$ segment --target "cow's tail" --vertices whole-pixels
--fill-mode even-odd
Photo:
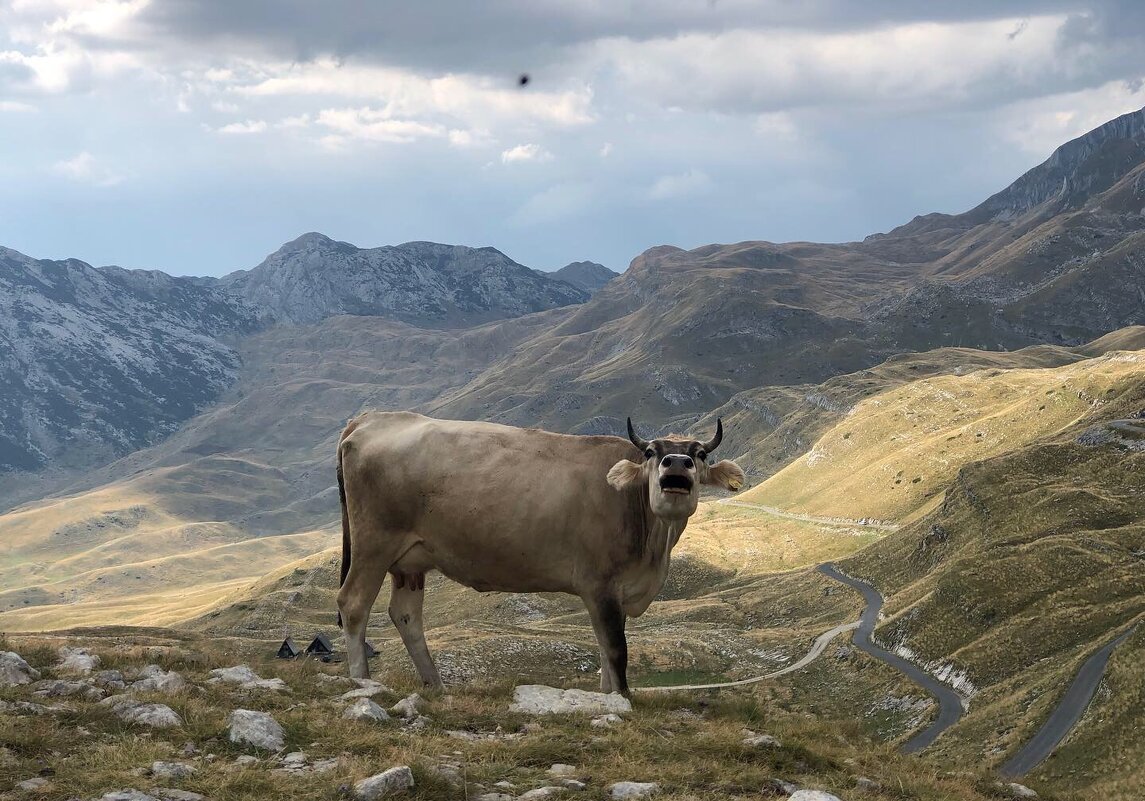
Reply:
[[[345,583],[351,562],[351,540],[342,462],[342,450],[339,446],[337,458],[337,466],[336,470],[341,510],[342,536],[342,550],[341,571],[339,588]],[[337,627],[342,628],[342,620],[340,610],[337,615]]]

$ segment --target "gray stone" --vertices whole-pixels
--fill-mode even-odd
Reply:
[[[344,711],[342,718],[349,720],[380,722],[386,722],[391,719],[384,709],[367,697],[362,697]]]
[[[33,694],[42,697],[62,697],[79,696],[89,700],[101,700],[105,694],[102,690],[80,681],[45,680],[36,683]]]
[[[624,721],[619,715],[610,713],[592,719],[591,724],[593,727],[602,728],[609,728]]]
[[[132,692],[157,692],[170,694],[179,692],[187,688],[187,682],[181,675],[173,671],[164,671],[157,665],[151,664],[141,670],[139,679],[133,683],[130,688]]]
[[[341,700],[349,701],[359,698],[368,698],[381,693],[394,693],[391,689],[379,682],[369,679],[357,679],[358,688],[346,692],[341,696]]]
[[[285,733],[281,726],[268,714],[253,710],[237,709],[232,712],[228,720],[229,738],[232,743],[245,744],[271,751],[277,751],[284,747]]]
[[[584,781],[568,778],[560,781],[562,786],[568,789],[578,791],[586,789],[587,785]]]
[[[529,791],[519,796],[517,801],[543,801],[546,799],[554,798],[566,792],[566,788],[559,786],[544,786]]]
[[[584,713],[597,715],[609,713],[613,714],[632,711],[631,701],[618,693],[606,694],[575,689],[563,690],[543,685],[519,685],[514,690],[514,700],[510,707],[510,712],[539,715],[546,714]]]
[[[609,797],[613,799],[628,799],[643,798],[651,796],[659,792],[660,788],[657,783],[647,782],[637,782],[625,781],[612,784],[608,787]]]
[[[866,792],[873,792],[878,791],[881,787],[880,783],[864,776],[860,776],[856,778],[856,788]]]
[[[504,793],[484,793],[476,797],[475,801],[515,801],[515,797],[513,795]]]
[[[91,677],[94,684],[109,690],[123,690],[126,686],[126,681],[121,671],[117,670],[104,670],[98,672]]]
[[[45,787],[50,783],[47,779],[40,777],[36,777],[17,783],[15,789],[26,792],[35,792]]]
[[[359,781],[354,786],[354,795],[362,801],[372,801],[387,796],[405,792],[414,787],[414,780],[412,772],[409,766],[402,765],[391,768],[381,773]]]
[[[575,776],[578,769],[572,765],[564,763],[554,763],[547,771],[547,775],[553,778],[565,778]]]
[[[758,735],[750,735],[743,740],[744,745],[755,747],[773,747],[777,748],[781,746],[780,741],[770,735],[764,734]]]
[[[241,755],[235,758],[234,764],[238,766],[243,767],[255,764],[259,761],[257,757],[250,755]]]
[[[425,702],[418,693],[414,693],[394,704],[389,711],[406,719],[416,718],[419,714]]]
[[[842,801],[837,796],[823,791],[815,790],[801,789],[792,794],[787,801]]]
[[[31,667],[18,653],[3,650],[0,654],[0,686],[12,686],[28,684],[39,679],[41,675],[39,671]]]
[[[155,797],[134,789],[123,789],[109,792],[102,796],[98,801],[159,801]]]
[[[214,669],[210,671],[209,683],[225,683],[236,684],[243,689],[260,689],[280,691],[290,689],[281,678],[263,679],[259,676],[247,665],[239,665],[235,667]]]
[[[154,795],[158,796],[167,801],[205,801],[205,797],[198,793],[184,790],[169,788],[152,788],[150,792]]]
[[[103,700],[99,705],[110,707],[115,715],[127,722],[157,728],[172,728],[181,726],[183,722],[179,715],[169,707],[163,704],[143,703],[127,695],[116,695]]]
[[[764,784],[764,789],[775,795],[789,796],[800,789],[798,785],[778,778],[773,777],[766,780]]]
[[[1010,783],[1005,786],[1013,798],[1031,799],[1035,799],[1039,797],[1037,792],[1028,787],[1018,783]]]
[[[158,779],[175,780],[179,780],[187,778],[191,776],[196,772],[196,768],[192,765],[185,763],[158,761],[154,761],[151,766],[150,771],[151,775]]]
[[[100,664],[100,656],[90,653],[87,649],[79,648],[74,649],[67,646],[62,646],[58,650],[61,661],[56,668],[57,672],[67,674],[88,675]]]

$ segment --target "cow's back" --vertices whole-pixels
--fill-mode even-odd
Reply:
[[[626,440],[614,437],[581,437],[481,422],[439,420],[405,412],[373,412],[360,416],[349,424],[340,445],[353,524],[379,537],[403,538],[403,549],[420,542],[444,574],[473,587],[514,591],[580,591],[584,582],[626,559],[631,547],[624,532],[632,501],[606,484],[607,470],[621,458],[639,458],[635,448]]]

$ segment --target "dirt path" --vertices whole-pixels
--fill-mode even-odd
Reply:
[[[893,531],[900,527],[896,524],[878,522],[869,522],[864,519],[856,520],[852,519],[819,517],[788,512],[783,511],[777,508],[738,500],[730,498],[725,498],[718,501],[718,503],[763,511],[774,516],[799,521],[820,524],[842,526],[860,526],[880,530]]]

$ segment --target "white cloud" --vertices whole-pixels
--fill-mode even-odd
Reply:
[[[58,161],[51,167],[54,172],[77,182],[103,187],[113,186],[123,181],[123,177],[100,163],[91,153],[84,151],[70,159]]]
[[[229,101],[219,100],[211,102],[211,108],[219,113],[235,114],[240,111],[240,107],[235,103]]]
[[[502,163],[507,164],[525,162],[546,162],[553,159],[553,155],[538,144],[528,143],[518,145],[503,151],[501,155]]]
[[[447,135],[444,126],[405,119],[392,119],[387,109],[359,108],[327,109],[318,112],[316,123],[335,132],[321,141],[328,146],[340,146],[352,140],[402,144],[425,138],[439,138]]]
[[[589,207],[592,196],[591,188],[585,183],[565,183],[552,186],[530,197],[510,218],[510,223],[519,226],[526,226],[558,222],[575,216]]]
[[[1093,90],[1065,93],[1021,102],[1004,109],[995,122],[998,135],[1034,156],[1045,157],[1066,141],[1081,135],[1115,117],[1145,107],[1145,87],[1140,84],[1130,85],[1123,81],[1115,81]]]
[[[224,125],[218,128],[217,131],[224,134],[253,134],[265,132],[267,129],[267,123],[262,120],[247,120],[242,122],[236,122]]]
[[[285,129],[292,129],[305,128],[311,125],[312,119],[311,115],[307,113],[298,115],[285,117],[275,124],[274,128]]]
[[[0,112],[31,112],[36,111],[36,107],[30,104],[16,101],[0,101]]]
[[[691,169],[683,173],[663,176],[655,180],[648,193],[649,197],[656,200],[674,199],[706,193],[713,188],[713,183],[707,174],[699,170]]]
[[[599,156],[602,158],[606,158],[612,153],[614,145],[610,142],[605,142],[601,147],[599,151]]]

